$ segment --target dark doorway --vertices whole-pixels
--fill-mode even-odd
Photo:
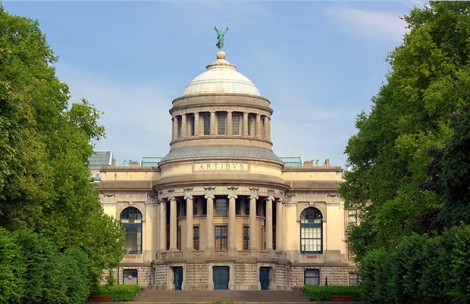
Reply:
[[[213,269],[213,274],[214,290],[228,290],[229,280],[229,267],[227,266],[214,266]]]
[[[261,290],[269,290],[269,276],[270,268],[268,267],[261,267],[260,270],[260,278]]]
[[[174,283],[174,290],[182,290],[183,274],[183,268],[181,267],[173,267]]]

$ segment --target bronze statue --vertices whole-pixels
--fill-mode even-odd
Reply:
[[[222,50],[224,45],[224,37],[229,28],[227,27],[223,30],[218,30],[216,26],[214,26],[214,30],[215,30],[218,36],[217,37],[218,41],[216,45],[220,50]]]

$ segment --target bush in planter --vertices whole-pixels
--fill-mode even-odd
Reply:
[[[354,301],[362,300],[363,298],[361,290],[359,286],[317,286],[307,285],[303,287],[303,292],[309,297],[311,301],[330,301],[332,296],[342,295],[347,296],[352,296]]]
[[[99,286],[99,291],[97,295],[103,295],[112,296],[114,302],[115,301],[130,301],[139,293],[141,289],[140,286],[136,285],[116,285],[108,286],[110,285],[106,285],[102,286]]]

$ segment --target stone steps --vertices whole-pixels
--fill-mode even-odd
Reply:
[[[208,303],[225,300],[231,300],[237,303],[305,303],[310,301],[303,293],[294,291],[219,291],[161,291],[150,289],[142,291],[134,300],[133,303],[193,303]]]

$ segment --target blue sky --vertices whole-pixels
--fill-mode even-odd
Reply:
[[[272,130],[273,149],[278,156],[302,156],[304,160],[331,160],[331,164],[344,166],[346,161],[344,151],[348,138],[356,132],[354,124],[356,116],[363,110],[370,111],[371,99],[385,81],[389,68],[386,58],[388,53],[401,43],[406,26],[400,18],[416,6],[423,7],[422,1],[149,1],[142,2],[112,1],[72,1],[18,2],[6,1],[2,3],[8,12],[38,20],[49,44],[59,58],[56,68],[57,76],[70,86],[73,102],[85,98],[104,113],[100,122],[106,127],[107,138],[97,143],[96,148],[102,150],[112,150],[118,163],[128,160],[139,160],[143,156],[164,156],[168,153],[171,133],[171,118],[168,111],[172,100],[180,96],[189,82],[205,70],[205,66],[215,60],[216,49],[216,34],[212,27],[229,27],[224,46],[228,61],[237,65],[239,71],[253,81],[263,96],[269,98],[273,109]]]

